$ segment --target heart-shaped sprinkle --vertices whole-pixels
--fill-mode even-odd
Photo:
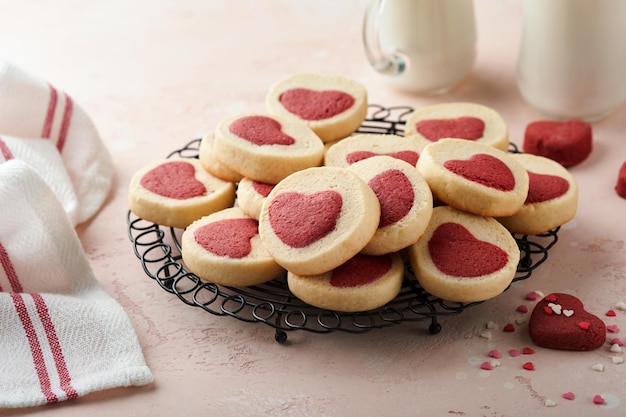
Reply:
[[[488,352],[488,356],[497,359],[499,359],[501,356],[500,352],[497,350],[492,350]]]
[[[611,333],[615,333],[619,331],[619,327],[616,325],[608,325],[607,327],[606,325],[606,330]]]
[[[183,161],[173,161],[160,164],[146,173],[140,180],[141,186],[155,194],[172,199],[182,200],[201,196],[205,194],[207,190],[203,183],[199,181],[195,178],[195,167],[191,163]]]
[[[242,258],[250,254],[252,247],[250,240],[258,234],[258,224],[256,220],[248,218],[236,218],[232,219],[226,219],[209,223],[196,229],[194,233],[194,237],[197,243],[209,252],[219,256],[237,259]]]
[[[606,403],[605,399],[600,395],[598,394],[593,396],[593,403],[597,405],[601,405]]]
[[[355,163],[372,157],[379,156],[383,155],[392,157],[396,159],[402,160],[412,165],[412,166],[416,166],[417,162],[419,158],[419,154],[414,151],[404,150],[406,151],[400,151],[389,153],[384,154],[376,153],[369,151],[358,151],[350,153],[346,157],[346,162],[350,165]]]
[[[547,295],[544,299],[545,299],[545,301],[553,303],[557,301],[557,297],[555,293]]]
[[[574,400],[575,398],[575,394],[572,392],[567,392],[562,394],[562,398],[569,400]]]
[[[485,124],[483,120],[475,117],[467,116],[445,119],[430,119],[418,121],[415,126],[416,131],[430,141],[434,142],[444,138],[452,138],[472,140],[476,140],[482,138],[484,134]]]
[[[615,364],[620,364],[624,363],[624,358],[619,356],[616,356],[612,357],[612,362]]]
[[[503,331],[506,332],[514,332],[515,330],[515,328],[513,324],[512,323],[508,323],[503,327]]]
[[[554,407],[556,406],[556,402],[550,399],[546,399],[544,403],[544,406],[547,407]]]
[[[526,299],[530,301],[536,301],[539,297],[537,293],[535,292],[531,292],[526,295]]]
[[[535,352],[532,348],[528,347],[524,347],[522,351],[522,354],[527,355],[534,354]]]
[[[590,326],[590,323],[585,321],[581,321],[577,323],[580,328],[584,330],[588,330]]]
[[[591,369],[597,372],[604,372],[604,365],[600,363],[598,363],[593,365],[592,365]]]
[[[615,308],[622,311],[626,311],[626,302],[620,301],[615,304]]]
[[[561,314],[562,306],[559,304],[550,303],[549,302],[548,307],[550,307],[554,313],[558,315]]]
[[[565,309],[563,311],[563,315],[567,317],[571,317],[574,313],[574,311],[573,310]]]
[[[544,174],[539,174],[528,171],[529,179],[529,189],[525,204],[533,204],[548,201],[557,198],[566,194],[569,189],[569,182],[565,179],[559,176]]]
[[[368,183],[369,187],[374,191],[379,201],[381,208],[379,227],[380,228],[396,223],[405,217],[410,211],[414,203],[414,193],[412,185],[410,181],[402,171],[396,169],[392,169],[383,172],[372,178]]]
[[[616,316],[616,312],[613,310],[609,310],[604,314],[608,317],[614,317]]]
[[[444,163],[444,167],[450,171],[470,181],[504,192],[510,191],[515,188],[515,179],[513,174],[509,167],[501,160],[491,155],[483,154],[474,154],[467,160],[449,160]]]
[[[534,366],[533,362],[526,362],[521,366],[526,370],[533,371],[535,370],[535,366]]]
[[[490,274],[503,268],[508,262],[508,254],[497,246],[478,239],[466,228],[462,224],[448,222],[440,224],[433,233],[428,245],[429,252],[436,267],[446,274],[457,277],[477,277]]]
[[[388,273],[392,266],[392,259],[389,255],[377,256],[358,254],[334,270],[331,275],[330,284],[335,287],[345,288],[348,287],[355,287],[367,284],[373,282]]]
[[[343,202],[342,196],[338,192],[331,190],[326,190],[307,195],[295,192],[286,192],[278,194],[271,202],[269,209],[269,221],[275,233],[286,245],[296,248],[303,248],[317,241],[332,232],[340,215]]]
[[[271,191],[272,191],[275,186],[271,184],[264,183],[256,181],[253,181],[252,184],[254,190],[260,195],[264,197],[267,197]]]
[[[543,308],[544,312],[548,315],[552,315],[553,313],[553,309],[549,306],[544,306]]]
[[[519,305],[516,309],[517,312],[524,313],[522,314],[528,313],[529,310],[527,305]]]
[[[304,88],[293,88],[282,93],[279,98],[280,103],[290,112],[305,120],[321,120],[333,117],[349,109],[354,105],[355,101],[354,97],[344,92],[336,90],[327,90],[317,91]]]
[[[295,143],[295,139],[282,131],[282,126],[280,122],[270,117],[258,115],[252,116],[244,116],[233,121],[229,126],[229,131],[233,134],[254,144],[259,146],[270,145],[283,145],[287,146]]]
[[[516,349],[510,349],[509,351],[509,355],[512,357],[517,357],[521,355],[521,351],[520,351]]]
[[[493,365],[488,361],[486,361],[481,364],[480,369],[487,370],[491,370],[493,369]]]
[[[624,346],[623,341],[622,343],[621,339],[617,338],[612,338],[614,339],[611,339],[610,343],[613,344],[618,344],[620,346]]]
[[[612,344],[610,348],[610,352],[614,353],[618,353],[622,351],[622,349],[620,345],[616,344]]]

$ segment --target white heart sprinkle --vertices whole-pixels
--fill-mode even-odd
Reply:
[[[601,364],[596,364],[592,366],[592,368],[594,371],[603,372],[604,370],[604,366]]]
[[[565,315],[566,317],[570,317],[575,313],[573,312],[575,311],[566,309],[564,310],[563,311],[563,315]]]
[[[550,303],[549,302],[548,307],[550,307],[554,313],[558,315],[561,314],[561,309],[562,309],[561,305],[552,303]]]
[[[547,407],[555,407],[556,405],[556,404],[553,400],[549,399],[546,399],[544,404],[546,408]]]
[[[620,364],[624,362],[624,360],[623,358],[618,356],[614,356],[612,359],[612,362],[615,364]]]
[[[487,339],[491,339],[491,332],[489,331],[484,331],[480,333],[480,337]]]
[[[612,344],[610,351],[614,353],[617,353],[622,351],[622,348],[618,345],[620,344]]]
[[[490,321],[486,324],[486,328],[491,329],[495,329],[497,326],[494,321]]]

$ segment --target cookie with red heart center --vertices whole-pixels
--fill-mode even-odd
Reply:
[[[384,255],[376,256],[358,254],[333,270],[322,274],[306,276],[288,272],[288,285],[291,292],[303,301],[318,308],[335,311],[346,312],[359,312],[371,310],[381,307],[396,297],[400,291],[404,274],[404,264],[398,252]]]
[[[515,240],[509,232],[493,218],[475,215],[447,206],[434,207],[431,220],[426,230],[417,242],[408,248],[409,260],[419,283],[430,294],[448,301],[465,302],[483,301],[495,297],[508,287],[515,275],[520,257],[520,251]]]
[[[378,156],[389,156],[406,162],[414,166],[416,165],[423,147],[415,138],[405,138],[401,136],[389,134],[356,134],[348,138],[343,139],[333,144],[327,149],[323,163],[327,166],[347,167],[362,160]]]
[[[476,103],[452,102],[426,106],[416,109],[407,117],[404,135],[408,137],[415,137],[423,146],[446,138],[454,138],[483,143],[504,151],[508,151],[508,129],[502,117],[494,109]]]
[[[549,120],[542,120],[529,123],[525,129],[523,147],[524,152],[549,158],[561,164],[566,167],[577,164],[585,160],[589,156],[592,151],[593,145],[593,134],[591,124],[580,120],[565,120],[561,121]]]
[[[512,154],[511,156],[527,170],[529,177],[529,191],[524,204],[517,213],[508,217],[501,217],[497,218],[511,233],[523,234],[527,235],[544,233],[564,224],[574,218],[578,205],[578,187],[576,181],[566,168],[557,162],[548,158],[529,154]]]
[[[166,226],[185,228],[192,222],[201,217],[232,206],[235,198],[235,188],[233,183],[216,177],[205,170],[198,159],[173,158],[155,162],[144,167],[136,172],[130,181],[128,198],[131,211],[142,219]]]
[[[534,343],[539,346],[552,349],[583,351],[593,350],[602,346],[606,340],[606,325],[599,317],[585,310],[584,306],[580,299],[570,294],[554,293],[546,296],[534,306],[529,323],[529,334]]]
[[[460,139],[442,139],[426,146],[422,152],[417,167],[428,183],[436,199],[461,210],[484,216],[506,217],[515,214],[523,205],[528,195],[529,181],[528,173],[521,164],[508,153],[482,143]]]
[[[260,234],[269,252],[273,255],[277,262],[290,271],[302,275],[312,275],[324,273],[342,264],[364,248],[377,230],[380,217],[380,205],[374,192],[354,173],[342,168],[332,167],[316,167],[297,172],[287,177],[276,185],[263,203],[259,218],[259,228]]]
[[[266,98],[266,111],[283,119],[300,121],[308,126],[325,142],[329,142],[347,137],[357,130],[367,115],[367,96],[366,89],[360,83],[344,77],[318,74],[298,73],[280,80],[271,87]]]
[[[323,160],[324,146],[319,137],[302,122],[286,119],[282,119],[276,116],[261,114],[250,113],[231,116],[220,121],[215,129],[213,147],[214,156],[221,163],[242,176],[260,182],[275,184],[292,173],[307,168],[321,165]]]
[[[204,217],[191,224],[183,233],[181,240],[181,251],[184,263],[189,271],[205,281],[228,286],[245,286],[256,285],[273,279],[283,274],[285,270],[277,264],[264,246],[258,234],[258,221],[248,216],[239,207],[233,207]]]

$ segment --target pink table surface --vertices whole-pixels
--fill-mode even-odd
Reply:
[[[470,76],[457,88],[444,96],[425,98],[392,91],[368,67],[361,44],[361,22],[367,1],[300,0],[242,1],[70,1],[41,2],[0,0],[0,53],[69,92],[91,115],[115,160],[117,175],[113,193],[98,216],[77,229],[96,276],[106,291],[124,307],[134,325],[156,382],[146,387],[109,390],[61,404],[25,410],[0,410],[0,415],[99,416],[123,415],[136,416],[204,415],[239,416],[446,416],[622,416],[626,411],[626,364],[614,364],[608,345],[592,352],[565,352],[536,348],[534,356],[510,357],[507,351],[532,346],[525,323],[509,334],[501,328],[521,316],[516,310],[530,291],[570,292],[581,298],[589,310],[623,329],[614,336],[626,338],[626,312],[620,310],[615,318],[603,314],[626,298],[625,203],[614,191],[618,168],[626,158],[626,104],[594,126],[595,148],[589,159],[570,170],[580,185],[580,208],[574,220],[563,227],[546,263],[527,280],[517,283],[503,294],[460,315],[442,319],[443,332],[430,336],[425,323],[408,323],[359,335],[338,333],[320,335],[291,331],[287,345],[276,344],[271,327],[211,315],[181,303],[146,277],[132,251],[126,228],[127,186],[134,171],[212,129],[220,119],[235,112],[262,111],[265,94],[272,83],[289,74],[302,71],[341,74],[365,84],[372,104],[418,106],[447,101],[475,101],[497,109],[508,124],[511,141],[521,145],[525,125],[541,117],[520,98],[515,81],[515,64],[521,29],[522,0],[475,0],[479,37],[477,62]],[[491,349],[502,351],[501,365],[490,372],[479,369]],[[479,336],[490,320],[497,325],[490,340]],[[601,407],[591,402],[595,394],[603,395],[607,403]],[[521,368],[526,361],[534,362],[534,372]],[[574,401],[561,398],[564,392],[574,392]],[[603,373],[591,369],[595,364],[604,364]],[[556,407],[544,407],[547,400],[555,401]]]

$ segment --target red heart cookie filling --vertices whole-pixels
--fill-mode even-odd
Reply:
[[[569,184],[567,180],[558,176],[543,174],[539,174],[528,171],[529,179],[529,189],[527,198],[525,204],[539,203],[557,198],[565,194],[569,189]]]
[[[236,219],[227,219],[210,223],[198,228],[194,233],[194,237],[197,243],[210,253],[220,256],[238,259],[249,255],[252,249],[250,240],[258,234],[258,224],[254,219],[241,218]]]
[[[508,254],[496,245],[478,239],[465,227],[457,223],[447,222],[438,226],[428,243],[429,253],[436,267],[444,273],[451,276],[467,278],[476,277],[490,274],[503,268],[508,263]]]
[[[229,131],[235,135],[259,146],[268,145],[291,145],[295,143],[295,139],[283,132],[281,124],[276,120],[272,118],[264,116],[246,116],[235,120],[230,124]]]
[[[358,254],[345,263],[335,269],[332,273],[330,281],[331,285],[337,287],[355,287],[367,284],[373,282],[382,277],[392,268],[392,259],[389,255],[377,256]]]
[[[346,160],[350,165],[359,161],[370,158],[375,156],[384,155],[392,157],[397,159],[402,160],[414,166],[416,165],[420,155],[416,152],[407,150],[384,154],[375,153],[370,151],[361,151],[353,152],[347,155]]]
[[[305,120],[321,120],[333,117],[351,108],[355,102],[354,97],[342,91],[330,90],[316,91],[304,88],[294,88],[286,91],[281,94],[279,100],[282,105],[290,112]]]
[[[270,184],[262,183],[257,181],[253,181],[252,184],[253,188],[256,192],[264,197],[267,197],[274,187],[274,185]]]
[[[379,201],[381,208],[381,213],[379,227],[384,227],[397,222],[406,216],[414,205],[414,191],[411,183],[404,173],[399,170],[392,169],[382,172],[371,179],[368,183],[369,187],[374,191]]]
[[[529,333],[531,338],[536,345],[547,348],[564,350],[585,351],[592,350],[600,347],[606,342],[606,325],[600,318],[586,311],[581,301],[574,296],[568,294],[554,293],[538,302],[533,311],[529,323]]]
[[[341,195],[335,191],[328,190],[306,195],[295,192],[285,192],[277,195],[272,201],[269,207],[269,220],[272,228],[276,234],[285,244],[295,248],[303,248],[317,241],[332,232],[340,215],[343,202]]]
[[[422,120],[416,123],[415,127],[418,132],[427,139],[433,142],[437,141],[443,138],[454,138],[472,140],[476,140],[482,138],[484,134],[485,124],[483,120],[475,117],[466,116],[457,118],[445,119],[434,119]]]
[[[449,160],[444,163],[444,167],[450,171],[471,181],[502,191],[510,191],[514,189],[515,185],[515,179],[511,171],[506,164],[499,159],[493,156],[485,154],[476,154],[471,156],[468,160]]]
[[[195,167],[190,163],[183,161],[174,161],[161,164],[147,172],[141,179],[140,183],[142,187],[154,193],[164,197],[181,200],[202,196],[207,192],[206,187],[199,181],[195,177]]]

